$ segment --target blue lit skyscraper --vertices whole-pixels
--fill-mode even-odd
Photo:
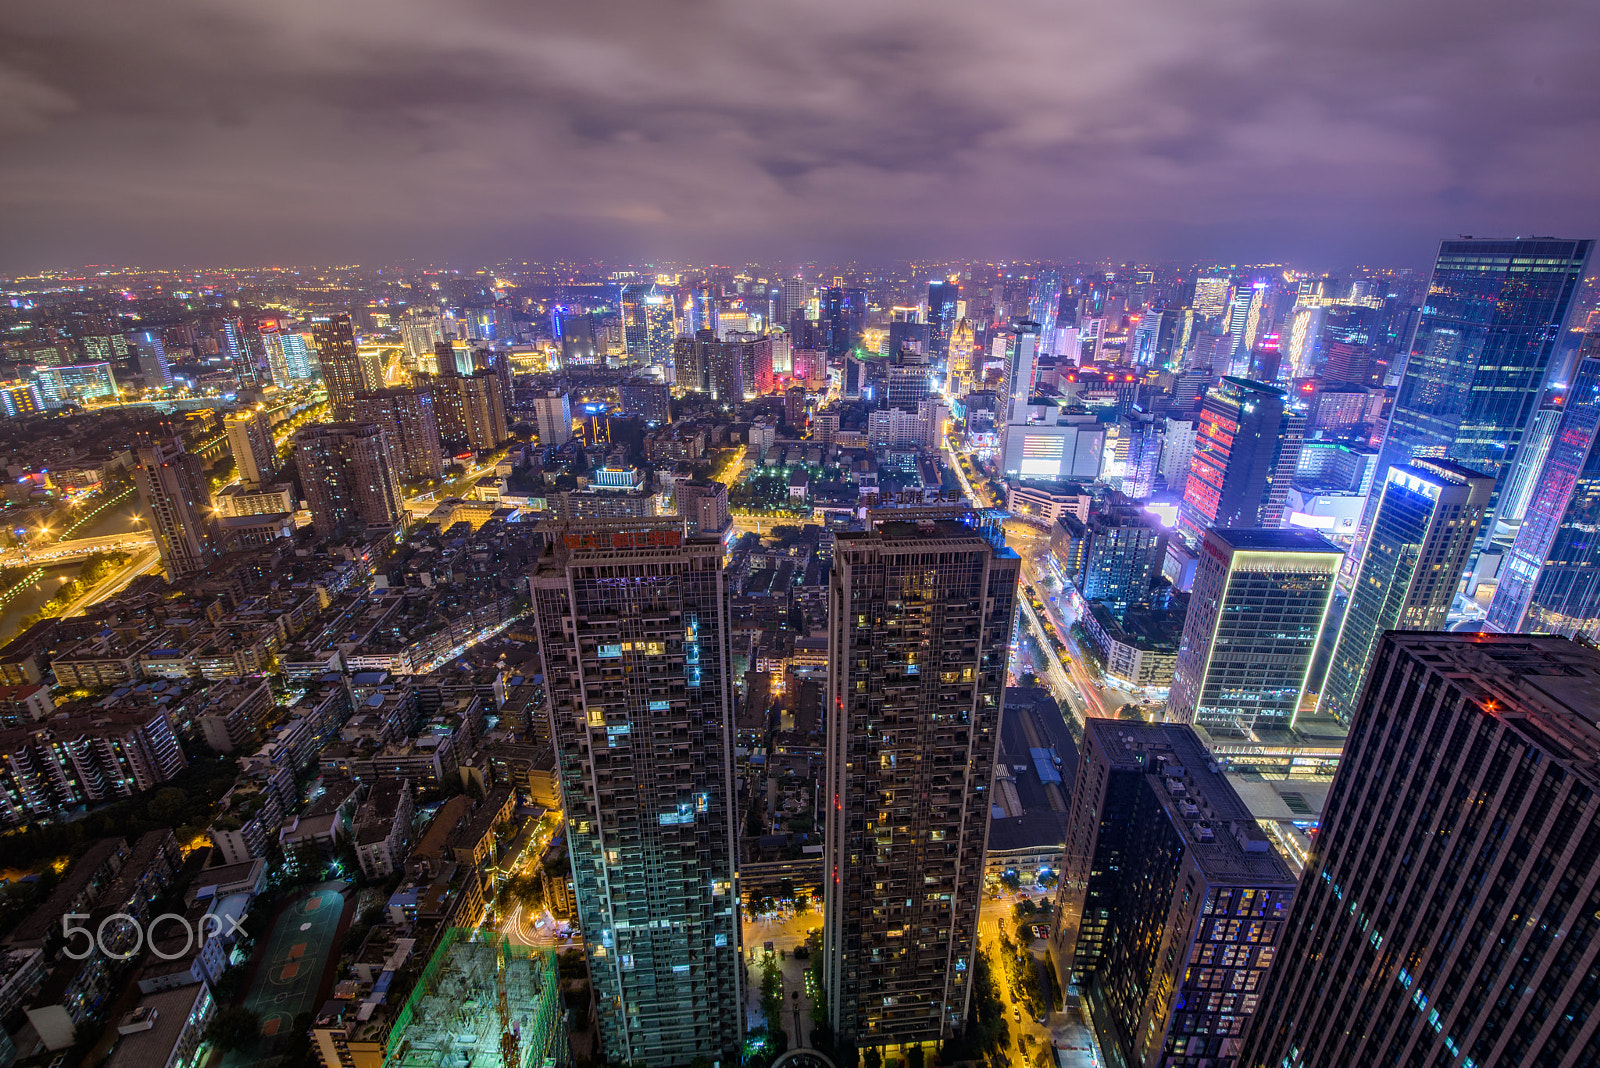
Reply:
[[[1378,472],[1415,458],[1447,458],[1496,477],[1496,499],[1534,413],[1555,346],[1568,317],[1592,248],[1591,240],[1460,240],[1442,241],[1380,455]],[[1365,516],[1370,526],[1377,500],[1371,499]]]
[[[1379,503],[1320,700],[1320,710],[1347,724],[1358,700],[1372,654],[1384,630],[1442,630],[1493,491],[1494,479],[1444,460],[1419,460],[1388,469],[1385,482],[1378,492]]]
[[[957,319],[959,287],[956,283],[936,282],[929,285],[927,319],[929,327],[928,338],[930,360],[936,361],[947,357],[951,332]]]
[[[1600,635],[1600,434],[1600,335],[1590,334],[1584,338],[1578,369],[1566,405],[1488,613],[1488,624],[1501,632],[1547,632],[1593,639]]]

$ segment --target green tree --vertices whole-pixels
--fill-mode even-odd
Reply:
[[[882,1068],[882,1057],[878,1047],[868,1047],[863,1054],[863,1068]]]
[[[206,1027],[205,1040],[224,1052],[252,1047],[259,1038],[261,1022],[258,1013],[242,1006],[227,1006],[217,1011]]]

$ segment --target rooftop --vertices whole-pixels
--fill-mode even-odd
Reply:
[[[1343,556],[1345,551],[1320,535],[1307,530],[1260,528],[1216,528],[1207,533],[1235,551],[1256,551],[1337,554]]]
[[[1278,881],[1291,887],[1297,878],[1275,851],[1245,802],[1237,794],[1193,730],[1182,724],[1156,724],[1089,718],[1084,729],[1114,769],[1142,772],[1152,782],[1150,787],[1200,869],[1213,882],[1240,880],[1258,884]]]

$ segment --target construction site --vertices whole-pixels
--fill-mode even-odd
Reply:
[[[513,945],[498,934],[450,928],[426,967],[390,1032],[388,1065],[394,1068],[548,1068],[567,1061],[557,965],[554,951]]]

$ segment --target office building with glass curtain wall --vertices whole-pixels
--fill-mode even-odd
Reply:
[[[551,527],[553,542],[531,580],[577,905],[595,995],[605,1061],[684,1067],[701,1060],[734,1068],[740,1061],[744,1015],[735,844],[729,597],[719,537],[686,537],[681,518],[574,522]]]
[[[1343,551],[1320,536],[1302,529],[1221,529],[1207,532],[1201,548],[1169,698],[1168,721],[1193,724],[1209,731],[1234,734],[1293,727],[1304,692],[1312,658],[1328,612]]]
[[[1371,531],[1342,623],[1320,699],[1319,710],[1348,724],[1363,683],[1373,649],[1384,630],[1442,630],[1493,492],[1493,478],[1445,461],[1421,460],[1389,469]]]
[[[1491,628],[1503,632],[1535,631],[1594,640],[1600,636],[1600,538],[1594,534],[1600,527],[1600,335],[1589,334],[1580,348],[1580,362],[1559,424],[1486,617]]]
[[[1591,252],[1593,241],[1535,238],[1523,240],[1447,240],[1441,244],[1379,457],[1379,472],[1416,458],[1445,458],[1496,477],[1496,504],[1505,474],[1513,466],[1539,400],[1554,350],[1568,319]],[[1378,501],[1370,499],[1363,526],[1369,529]]]

